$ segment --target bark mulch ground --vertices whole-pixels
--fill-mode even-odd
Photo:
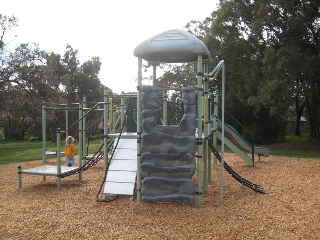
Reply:
[[[167,203],[152,203],[132,201],[126,196],[120,197],[115,201],[107,203],[99,203],[95,199],[103,178],[103,163],[99,162],[96,166],[83,173],[83,179],[78,181],[78,175],[67,177],[62,180],[62,188],[57,190],[57,181],[55,177],[48,177],[43,181],[42,176],[22,175],[22,188],[18,190],[17,175],[17,168],[19,164],[25,169],[41,165],[41,161],[37,161],[0,165],[1,172],[0,179],[1,192],[0,197],[0,239],[103,239],[107,238],[114,239],[291,239],[320,239],[320,212],[319,208],[320,192],[319,172],[320,168],[320,159],[304,159],[273,156],[257,160],[253,169],[235,155],[225,153],[225,160],[238,174],[247,179],[262,186],[269,194],[260,194],[240,184],[225,171],[224,178],[224,195],[223,202],[219,202],[220,190],[220,164],[212,170],[212,182],[209,183],[207,192],[203,194],[202,206]],[[51,159],[47,162],[55,166],[55,159]]]

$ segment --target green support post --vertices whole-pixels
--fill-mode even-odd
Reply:
[[[60,128],[57,128],[57,186],[59,190],[61,187],[61,158],[60,154],[61,140]]]
[[[142,75],[142,58],[138,56],[138,78],[137,97],[137,201],[141,203],[141,190],[142,186],[141,173],[141,166],[140,168],[141,162],[141,134],[142,130],[141,123],[141,114],[142,110],[141,101],[141,95]]]
[[[120,116],[121,121],[121,125],[120,125],[122,128],[124,121],[125,116],[124,112],[125,108],[124,98],[125,97],[121,96],[121,107],[120,105],[121,113],[120,111],[121,117]]]
[[[198,154],[197,159],[198,157],[197,166],[197,205],[200,206],[202,205],[202,198],[203,188],[202,183],[203,179],[202,175],[203,153],[202,129],[203,104],[202,103],[202,79],[203,75],[202,66],[202,56],[198,54],[197,71],[197,85],[198,89],[197,96],[198,97],[197,102],[198,127],[198,137],[197,144]]]
[[[84,116],[81,121],[82,121],[82,143],[83,143],[81,147],[82,149],[83,157],[82,155],[80,160],[80,155],[79,158],[79,162],[81,161],[81,166],[83,161],[84,161],[83,156],[86,155],[87,154],[86,152],[85,145],[86,133],[85,128],[86,130],[86,114],[88,110],[87,111],[86,107],[87,109],[86,96],[83,96],[83,108],[86,110],[83,112],[83,116]],[[79,147],[80,149],[80,146]],[[80,168],[80,165],[79,166]]]
[[[218,126],[218,118],[217,120],[218,114],[218,92],[215,92],[213,98],[213,130],[213,144],[216,148],[217,146],[217,131],[216,133]],[[213,165],[215,168],[217,164],[217,158],[214,154]]]
[[[79,130],[78,134],[79,142],[79,150],[78,148],[79,159],[78,163],[79,169],[82,165],[83,149],[83,104],[81,101],[79,104],[79,120],[80,118],[79,125]],[[80,172],[79,175],[79,180],[82,180],[82,172]]]
[[[167,95],[167,91],[163,91],[163,98],[162,96],[163,102],[163,125],[165,125],[166,127],[167,123],[167,100],[168,96]]]
[[[151,85],[155,86],[156,80],[156,66],[158,65],[154,64],[152,65],[153,67],[153,79],[152,77],[153,81],[153,84]]]
[[[223,202],[224,192],[224,143],[225,140],[224,135],[225,124],[224,126],[225,120],[225,67],[223,59],[220,63],[221,63],[222,67],[222,131],[221,150],[221,161],[220,188],[220,202]]]
[[[18,166],[18,188],[21,188],[22,187],[21,174],[21,166]]]
[[[110,128],[112,132],[110,133],[114,133],[115,132],[116,120],[116,107],[114,104],[113,108],[113,112],[112,125],[112,129],[110,126]]]
[[[42,105],[42,165],[46,165],[46,134],[46,109],[47,107],[45,102],[43,102]],[[43,180],[47,179],[46,178],[46,176],[43,176]]]
[[[208,138],[212,137],[212,127],[211,110],[211,105],[212,101],[211,100],[211,95],[209,91],[208,96],[208,125],[207,130],[208,130],[207,134]],[[208,153],[207,151],[208,165],[208,183],[212,182],[212,150],[211,152],[208,146],[208,142],[207,141]]]
[[[104,90],[104,136],[107,136],[109,132],[108,129],[109,116],[110,104],[108,98],[108,90],[106,87]],[[104,137],[104,143],[103,147],[104,151],[104,172],[106,175],[108,160],[108,138]]]
[[[69,111],[67,110],[65,110],[65,129],[69,129]],[[66,130],[65,136],[69,136],[69,132],[67,131]]]
[[[203,146],[204,152],[203,151],[204,170],[204,181],[203,191],[206,192],[207,192],[208,184],[209,173],[210,173],[209,169],[208,150],[208,139],[207,141],[208,133],[208,77],[205,77],[204,79],[203,88],[204,86],[203,99],[203,108],[204,108],[203,112],[203,116],[204,134]],[[206,73],[207,71],[207,64],[204,64],[204,67]]]

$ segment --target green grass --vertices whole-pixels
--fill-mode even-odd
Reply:
[[[0,164],[5,164],[9,163],[30,161],[42,159],[42,141],[29,141],[21,141],[5,142],[4,144],[0,143]],[[320,158],[320,153],[308,150],[299,150],[293,149],[289,150],[285,149],[281,150],[274,150],[270,149],[270,155],[274,155],[290,157],[309,158]],[[287,136],[286,139],[287,142],[295,142],[312,144],[316,144],[316,139],[304,136],[296,137],[298,136]],[[91,154],[95,153],[100,147],[100,140],[90,141],[88,153]],[[47,150],[51,151],[55,151],[56,147],[55,143],[51,142],[46,143]],[[78,142],[75,142],[76,150],[76,156],[78,153]],[[63,148],[65,142],[61,142],[61,147]],[[87,142],[85,148],[85,153],[87,150]],[[226,152],[229,152],[227,147],[225,147]]]
[[[280,150],[270,150],[270,154],[273,155],[284,156],[289,157],[308,158],[320,158],[319,150],[318,152],[316,152],[311,150],[307,150],[289,149],[291,150],[286,149]],[[290,143],[294,144],[298,143],[299,144],[303,144],[311,146],[314,145],[316,146],[317,142],[316,138],[314,138],[307,136],[301,136],[287,135],[285,138],[286,143]]]
[[[319,158],[320,160],[320,155],[318,152],[314,152],[309,150],[270,150],[270,155],[282,156],[292,158],[292,157],[305,158]]]
[[[291,142],[307,143],[315,143],[317,142],[316,138],[314,138],[307,136],[300,136],[288,135],[285,137],[286,141]]]
[[[17,162],[21,162],[37,160],[42,160],[42,141],[14,141],[12,142],[0,143],[0,164],[12,163]],[[92,154],[98,150],[101,145],[100,140],[90,141],[89,148],[89,153]],[[48,151],[56,151],[56,144],[52,142],[46,142],[46,147]],[[76,151],[75,154],[78,155],[78,142],[75,142]],[[65,142],[61,142],[61,148],[63,148]],[[85,148],[85,153],[87,150],[87,142]]]

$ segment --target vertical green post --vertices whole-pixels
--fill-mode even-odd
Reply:
[[[65,129],[68,129],[69,127],[69,111],[67,110],[65,110]],[[67,130],[65,133],[65,136],[68,136],[69,134],[69,133]]]
[[[141,96],[142,76],[142,58],[138,56],[138,78],[137,97],[137,201],[140,202],[141,200],[141,190],[142,186],[141,173],[141,167],[140,169],[141,161],[141,135],[142,131],[141,122],[141,115],[142,109]]]
[[[203,155],[204,167],[204,186],[203,188],[205,193],[207,191],[208,185],[209,174],[210,174],[209,168],[208,149],[208,124],[209,120],[208,107],[208,79],[207,75],[204,79],[203,88],[204,86],[203,98],[204,108],[203,112],[204,120],[203,125],[204,123],[204,139],[203,143],[204,149]],[[204,64],[204,71],[207,72],[207,64]]]
[[[168,97],[166,89],[164,92],[163,90],[163,95],[162,100],[163,98],[162,102],[163,100],[163,125],[167,125],[167,99]]]
[[[42,165],[46,165],[46,104],[44,101],[42,104]]]
[[[46,102],[43,102],[42,105],[42,165],[46,165],[46,137],[46,111],[47,105],[46,107]],[[47,179],[46,178],[46,176],[43,176],[43,180]]]
[[[222,131],[221,150],[221,169],[220,188],[220,202],[223,202],[224,192],[224,136],[225,130],[224,132],[225,126],[225,85],[225,80],[226,82],[225,73],[225,67],[223,59],[221,62],[222,66]]]
[[[18,166],[18,188],[21,188],[22,187],[21,174],[21,166]]]
[[[198,172],[197,173],[197,195],[198,193],[197,200],[197,205],[201,207],[202,201],[202,190],[203,192],[202,185],[203,178],[202,176],[203,152],[202,131],[202,118],[203,114],[202,93],[202,80],[203,76],[202,65],[202,56],[198,54],[197,71],[197,86],[198,90],[197,95],[197,105],[198,125],[198,137],[197,142],[198,148],[197,146],[198,151],[198,155],[197,168]]]
[[[116,132],[115,131],[116,119],[116,107],[114,104],[113,109],[113,113],[112,124],[112,128],[109,129],[112,129],[112,133]]]
[[[60,149],[61,145],[61,139],[60,128],[57,128],[57,186],[59,190],[61,187],[61,155],[60,157],[61,153]]]
[[[106,87],[104,90],[104,126],[104,136],[106,136],[108,135],[108,131],[109,113],[109,109],[110,111],[109,104],[110,104],[108,98],[108,90]],[[103,139],[104,143],[103,147],[104,151],[104,172],[106,175],[108,160],[108,138],[104,137]]]
[[[124,96],[121,96],[121,104],[120,109],[121,107],[121,114],[120,112],[121,116],[120,115],[121,122],[121,126],[120,124],[121,128],[123,126],[125,114],[124,115],[125,105],[124,100]]]
[[[79,133],[78,131],[79,145],[78,153],[79,159],[78,163],[79,169],[82,165],[83,149],[83,117],[83,104],[81,101],[79,104]],[[82,172],[80,172],[79,175],[79,180],[82,180]]]
[[[208,95],[208,130],[207,134],[208,138],[211,138],[212,136],[212,115],[211,111],[212,107],[212,93],[209,92]],[[212,150],[211,152],[208,146],[208,142],[207,141],[208,153],[207,151],[208,165],[208,181],[209,183],[212,182]]]
[[[156,81],[156,64],[151,65],[153,66],[153,81],[152,85],[155,86],[156,84],[155,85]]]
[[[218,126],[218,96],[218,92],[216,91],[213,96],[213,130],[213,144],[217,149],[217,133],[216,133]],[[214,168],[217,164],[217,158],[214,154],[213,164]]]
[[[86,128],[86,114],[88,110],[86,109],[87,107],[86,96],[83,96],[83,108],[85,109],[83,113],[84,115],[84,117],[82,119],[82,131],[83,129],[82,134],[83,132],[82,136],[82,140],[83,138],[82,143],[83,143],[82,146],[81,145],[83,155],[86,155],[87,153],[85,151],[86,132],[85,130]],[[83,161],[83,157],[82,156],[80,160],[80,155],[79,157],[79,163],[81,160],[81,162]],[[79,147],[80,149],[80,146]]]

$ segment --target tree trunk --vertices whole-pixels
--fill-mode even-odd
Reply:
[[[299,106],[299,100],[297,97],[295,101],[296,105],[296,121],[295,136],[297,136],[301,135],[300,122],[301,124],[301,117],[304,109],[306,105],[306,101],[303,102],[301,106]]]

